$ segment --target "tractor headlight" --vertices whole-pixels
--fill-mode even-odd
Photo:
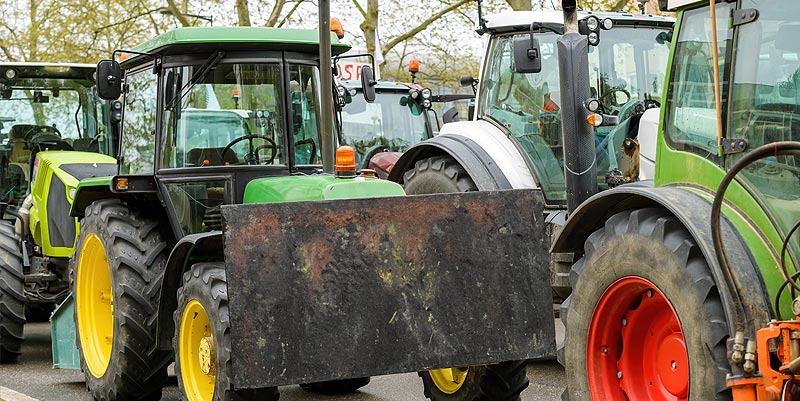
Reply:
[[[423,99],[430,99],[432,95],[432,93],[431,89],[427,88],[423,88],[421,91],[421,95]]]
[[[586,19],[587,28],[591,31],[596,31],[599,29],[600,23],[599,19],[595,16],[591,16]]]

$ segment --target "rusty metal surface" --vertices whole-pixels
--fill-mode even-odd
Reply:
[[[555,346],[547,246],[540,193],[535,190],[510,191],[290,203],[224,206],[226,261],[232,330],[232,350],[235,388],[249,388],[416,371],[425,369],[550,356]]]

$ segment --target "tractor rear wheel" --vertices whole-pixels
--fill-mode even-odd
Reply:
[[[300,387],[308,391],[326,395],[338,395],[351,393],[370,383],[370,377],[363,377],[361,378],[346,379],[320,382],[300,384]]]
[[[404,175],[404,187],[407,194],[431,194],[475,191],[479,190],[473,180],[466,171],[455,159],[450,156],[436,156],[417,161],[413,169],[407,171]]]
[[[650,208],[622,212],[611,217],[603,228],[593,233],[585,242],[585,255],[572,267],[574,290],[562,307],[562,318],[567,326],[563,357],[568,383],[567,394],[570,401],[607,400],[663,401],[668,400],[731,400],[731,394],[726,388],[725,376],[729,369],[726,353],[727,326],[722,303],[708,264],[692,236],[676,218],[664,209]]]
[[[161,278],[164,273],[168,248],[159,231],[160,222],[118,200],[102,200],[90,204],[82,221],[75,255],[71,261],[73,289],[76,304],[75,317],[81,361],[88,389],[96,400],[153,400],[161,398],[161,390],[167,379],[167,366],[171,359],[171,353],[155,350],[156,320]]]
[[[524,361],[512,361],[493,365],[445,368],[418,373],[423,380],[425,396],[434,401],[464,401],[519,400],[519,393],[529,385]],[[478,191],[477,185],[462,166],[452,156],[435,156],[417,161],[413,169],[406,172],[404,176],[404,189],[407,194],[433,194]]]
[[[17,361],[20,354],[23,340],[23,332],[25,321],[25,304],[23,264],[20,241],[14,232],[13,226],[4,221],[0,221],[0,272],[0,363],[12,363]]]
[[[187,401],[277,401],[279,397],[278,389],[274,387],[256,390],[233,391],[233,371],[231,359],[231,325],[228,307],[227,284],[225,269],[222,263],[199,263],[194,265],[184,275],[183,285],[178,291],[178,307],[174,316],[176,331],[173,344],[176,358],[175,370],[179,387]]]

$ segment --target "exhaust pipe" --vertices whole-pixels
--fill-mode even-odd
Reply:
[[[562,0],[565,34],[557,40],[562,106],[562,133],[564,148],[564,158],[568,212],[572,212],[575,208],[598,191],[596,167],[596,157],[593,127],[586,122],[589,112],[583,103],[591,97],[589,77],[588,56],[588,38],[578,32],[577,0]]]

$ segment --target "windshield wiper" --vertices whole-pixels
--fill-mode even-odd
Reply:
[[[208,74],[225,56],[225,52],[219,51],[211,56],[204,64],[200,66],[190,78],[188,82],[182,87],[166,105],[165,109],[172,111],[175,107],[177,102],[178,102],[184,98],[196,83],[204,79]]]

